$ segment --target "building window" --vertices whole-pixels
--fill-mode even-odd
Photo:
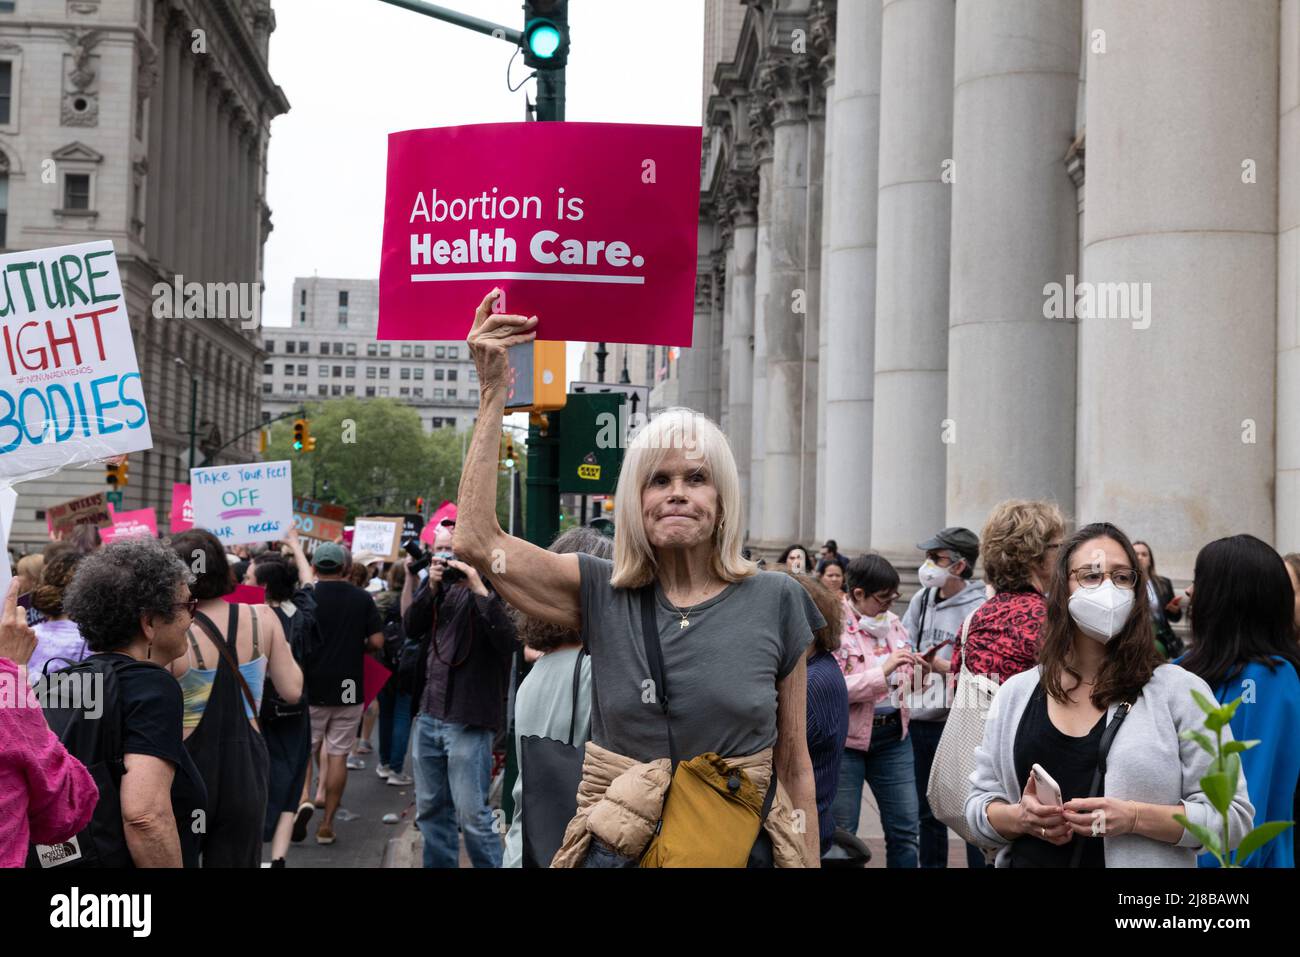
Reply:
[[[436,346],[434,353],[436,358],[445,358],[446,354],[446,348],[443,346]]]
[[[366,366],[366,379],[376,379],[376,371],[375,367],[371,366]]]
[[[300,305],[305,307],[307,299],[307,292],[305,288],[300,289]]]
[[[414,348],[414,354],[416,358],[424,358],[425,354],[425,346],[421,345],[416,345]]]
[[[79,174],[69,173],[65,175],[64,209],[71,210],[90,210],[91,204],[90,174]]]
[[[457,399],[457,389],[453,388],[449,388],[447,391],[447,399]]]
[[[431,428],[438,429],[442,427],[443,421],[441,417],[432,417],[431,420]]]
[[[449,381],[457,381],[458,373],[459,372],[455,369],[448,370],[447,379]]]
[[[271,418],[271,413],[268,411],[263,411],[261,414],[261,419],[263,423],[268,423]]]
[[[328,386],[324,384],[318,385],[318,396],[328,396]]]
[[[7,247],[7,219],[9,188],[9,176],[6,168],[0,170],[0,248]]]
[[[324,355],[329,355],[329,346],[328,342],[323,341],[319,343],[319,354]]]
[[[414,369],[414,378],[417,380],[423,380],[425,371],[423,367],[418,367]]]
[[[445,378],[445,370],[440,368],[434,370],[435,372],[434,377],[435,381],[443,381]]]
[[[345,387],[344,392],[347,396],[355,396],[355,387],[350,385]]]
[[[322,364],[318,366],[318,375],[321,377],[328,377],[329,371],[329,366]]]
[[[420,387],[415,387],[413,390],[414,397],[419,398],[423,398],[423,389]]]
[[[308,366],[305,364],[299,364],[297,368],[299,376],[304,376],[304,377],[308,375]]]
[[[456,417],[445,417],[444,420],[445,425],[450,428],[455,428],[456,424]]]
[[[349,356],[356,356],[357,354],[356,342],[349,342],[345,344],[345,354]]]
[[[410,389],[407,387],[401,387],[399,390],[399,395],[403,397],[409,397],[410,393]]]
[[[295,354],[295,341],[287,341],[286,343],[285,350],[287,354]]]
[[[452,359],[458,359],[458,346],[452,346],[448,348],[448,357]]]
[[[473,382],[477,382],[478,378],[476,369],[472,368],[468,372],[469,381]]]
[[[333,378],[341,378],[343,375],[341,366],[333,366]]]
[[[265,348],[268,353],[275,352],[275,340],[267,340],[265,343]]]
[[[365,390],[366,397],[374,397],[376,392],[375,387],[371,386],[367,386]]]
[[[409,380],[411,377],[411,372],[410,368],[406,367],[402,367],[399,372],[399,377],[404,380]]]
[[[378,348],[377,343],[372,342],[367,344],[367,350],[366,355],[369,357],[375,357],[378,353]]]
[[[390,344],[388,343],[380,343],[380,353],[381,357],[389,357],[391,353]]]
[[[379,372],[379,377],[385,379],[390,378],[390,374],[391,368],[386,366],[384,367],[380,367]]]
[[[294,375],[295,370],[295,366],[292,364],[285,364],[283,368],[283,372],[285,376],[290,376]]]
[[[272,393],[273,389],[272,383],[263,383],[262,388],[262,392],[264,395]]]
[[[0,125],[7,125],[11,123],[13,64],[7,61],[0,63]],[[8,3],[8,10],[4,10],[4,4],[0,3],[0,12],[13,12],[13,3]]]
[[[273,373],[273,363],[269,362],[263,363],[263,374],[269,375]]]
[[[305,355],[309,353],[309,349],[310,343],[306,341],[299,340],[299,352]]]
[[[331,385],[331,395],[336,397],[341,395],[341,385]]]
[[[400,347],[400,355],[404,358],[410,358],[412,355],[412,346],[409,344],[402,344]]]
[[[338,325],[341,327],[347,327],[348,315],[349,295],[347,291],[340,291],[338,295]]]
[[[439,399],[444,397],[444,389],[436,387],[433,390],[433,398]]]
[[[308,385],[305,383],[298,383],[296,388],[297,394],[306,395],[308,390]]]
[[[346,366],[345,369],[345,378],[355,378],[356,368],[355,366]]]
[[[334,355],[342,355],[343,351],[342,342],[334,342],[332,345],[332,350]]]
[[[301,310],[299,320],[301,324],[306,324],[306,312]]]

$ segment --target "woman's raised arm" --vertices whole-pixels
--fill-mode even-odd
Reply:
[[[501,598],[524,614],[568,629],[580,629],[580,581],[577,554],[559,555],[501,531],[496,515],[497,469],[500,424],[504,414],[508,375],[507,348],[535,339],[536,318],[492,313],[491,309],[501,290],[493,289],[478,307],[467,343],[478,370],[480,390],[479,412],[464,465],[458,495],[458,511],[453,543],[455,554],[489,579]]]

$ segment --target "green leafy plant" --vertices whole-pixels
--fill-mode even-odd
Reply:
[[[1237,790],[1241,772],[1240,753],[1255,747],[1260,740],[1223,742],[1223,728],[1229,724],[1242,698],[1219,706],[1194,689],[1192,695],[1198,705],[1206,714],[1204,729],[1214,733],[1214,738],[1199,730],[1185,730],[1180,737],[1197,742],[1213,759],[1208,773],[1200,779],[1201,788],[1221,817],[1222,829],[1221,834],[1191,822],[1185,815],[1174,815],[1175,819],[1197,838],[1208,851],[1214,855],[1221,867],[1241,867],[1251,854],[1293,825],[1292,821],[1268,822],[1253,828],[1243,839],[1234,853],[1229,850],[1229,810]]]

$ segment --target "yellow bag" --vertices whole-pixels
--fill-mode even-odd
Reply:
[[[760,793],[744,770],[731,768],[723,758],[711,751],[679,764],[672,778],[659,827],[638,865],[644,868],[680,867],[719,868],[745,868],[762,825],[761,817],[765,795]]]

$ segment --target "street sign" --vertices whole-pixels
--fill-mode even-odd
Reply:
[[[116,507],[121,505],[123,496],[122,491],[110,491],[105,494],[107,503],[111,504]]]
[[[575,381],[570,384],[571,391],[575,393],[618,393],[626,396],[629,409],[630,416],[635,417],[638,413],[647,414],[649,404],[650,386],[627,383],[608,383]]]
[[[564,419],[559,440],[559,492],[584,494],[610,493],[615,490],[623,456],[619,412],[625,401],[623,394],[570,393],[564,412]]]

